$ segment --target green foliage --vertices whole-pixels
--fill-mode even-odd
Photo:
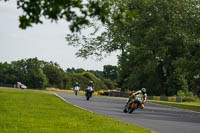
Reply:
[[[194,95],[192,92],[188,92],[184,95],[191,97],[195,96]]]
[[[105,89],[105,87],[104,83],[93,74],[89,72],[86,72],[82,73],[82,76],[88,79],[88,84],[89,82],[89,81],[93,81],[94,83],[94,89],[96,90]]]
[[[118,76],[118,70],[117,66],[108,65],[104,65],[103,73],[105,78],[107,78],[113,80],[117,80]]]
[[[85,70],[81,68],[76,69],[73,67],[71,68],[67,68],[66,73],[80,73],[85,72]]]
[[[116,85],[112,80],[108,79],[104,79],[103,82],[105,85],[105,89],[111,89],[109,90],[113,89],[116,89]]]
[[[89,72],[93,73],[96,77],[102,80],[105,78],[103,72],[104,71],[94,70],[96,71],[92,70],[89,70]]]
[[[120,5],[125,12],[137,12],[137,14],[133,15],[132,19],[123,19],[128,16],[113,16],[112,22],[107,25],[108,31],[101,35],[102,38],[108,42],[107,51],[109,46],[116,49],[123,51],[119,59],[120,75],[120,79],[119,83],[121,87],[125,89],[146,87],[150,93],[155,92],[161,95],[175,95],[177,91],[183,89],[185,93],[189,90],[197,91],[198,86],[194,80],[194,75],[199,75],[199,69],[194,67],[200,67],[199,60],[199,49],[200,45],[199,40],[199,31],[196,30],[200,28],[199,24],[200,20],[199,17],[200,13],[198,5],[199,3],[194,0],[191,1],[185,0],[160,1],[156,0],[151,1],[147,0],[142,1],[134,0],[129,1],[123,1],[124,3]],[[193,28],[195,24],[197,29]],[[196,61],[192,60],[195,57]],[[196,71],[194,73],[190,70]],[[191,69],[191,65],[194,69]],[[199,81],[199,78],[195,79]]]
[[[117,0],[112,2],[112,14],[110,17],[111,21],[105,25],[106,31],[96,35],[96,37],[92,36],[96,31],[90,34],[89,38],[85,35],[79,35],[79,34],[68,36],[66,39],[74,46],[82,46],[77,55],[81,57],[86,58],[91,55],[96,55],[98,59],[104,53],[102,52],[109,53],[120,49],[121,53],[119,57],[119,72],[120,76],[118,80],[118,85],[123,89],[137,88],[146,87],[151,94],[162,95],[175,95],[178,90],[182,90],[183,89],[186,94],[190,89],[197,94],[200,90],[200,86],[198,85],[200,78],[199,79],[200,72],[198,68],[200,67],[199,60],[200,55],[199,50],[200,46],[199,39],[200,19],[198,16],[200,15],[199,4],[196,0],[171,0],[173,1],[145,0],[140,1],[136,0]],[[94,28],[99,29],[95,25]]]
[[[90,82],[90,80],[95,81],[98,79],[94,76],[95,75],[89,72],[83,72],[82,75],[83,76],[89,80]],[[95,82],[94,81],[94,83],[95,83]]]
[[[51,63],[45,62],[43,62],[44,65],[43,70],[48,79],[49,83],[48,85],[49,87],[53,87],[62,89],[64,88],[63,83],[64,85],[63,81],[64,83],[63,79],[64,77],[64,73],[63,71],[57,63],[49,62]]]
[[[186,95],[190,91],[196,94],[200,94],[200,44],[199,40],[200,36],[200,17],[199,2],[196,0],[154,0],[111,0],[107,1],[99,0],[89,0],[86,4],[78,0],[58,1],[54,0],[50,1],[39,0],[31,1],[32,0],[24,1],[17,0],[18,8],[22,9],[24,13],[20,18],[20,27],[25,28],[33,24],[42,23],[41,18],[44,17],[51,20],[56,21],[63,18],[72,23],[71,26],[71,31],[80,31],[80,34],[71,34],[66,37],[68,44],[76,47],[81,46],[77,54],[78,57],[88,58],[88,56],[95,55],[98,59],[102,59],[104,54],[108,54],[114,51],[120,51],[119,60],[118,62],[119,66],[117,82],[119,87],[123,90],[136,88],[147,87],[149,94],[162,95],[175,95],[179,90],[183,90]],[[25,81],[26,69],[19,69],[20,64],[23,64],[24,60],[12,66],[1,64],[0,66],[9,67],[5,70],[0,70],[0,74],[4,74],[6,75],[0,78],[3,81],[15,82],[16,80]],[[84,28],[91,28],[94,30],[91,33],[82,35],[80,29],[84,25],[89,25]],[[104,73],[106,77],[116,81],[116,73],[112,74],[107,71]],[[94,80],[98,88],[104,88],[102,84],[91,77],[84,77],[93,80]],[[103,25],[95,20],[95,22],[91,24],[91,18],[95,16],[105,24]],[[63,87],[64,89],[66,87],[65,83],[69,80],[67,79],[58,82],[65,82]],[[100,73],[95,74],[98,78],[103,79]],[[14,66],[16,71],[11,71]],[[79,10],[78,12],[74,11],[75,8]],[[35,72],[42,74],[39,70]],[[104,26],[103,31],[100,27]],[[84,72],[84,70],[80,70],[79,72]],[[81,15],[77,15],[79,11]],[[62,88],[62,84],[58,86]]]
[[[185,96],[185,93],[181,90],[180,89],[177,93],[177,96],[181,96],[181,97]]]
[[[195,102],[196,101],[194,97],[182,97],[182,102]]]
[[[6,63],[0,63],[0,83],[15,84],[20,81],[21,82],[30,88],[34,88],[39,89],[47,87],[51,87],[63,89],[72,89],[77,81],[78,82],[79,82],[81,90],[85,90],[87,87],[90,80],[92,80],[94,83],[95,90],[104,89],[113,89],[114,87],[114,82],[110,80],[105,80],[105,83],[104,81],[103,72],[101,71],[84,71],[86,70],[80,68],[78,69],[74,69],[76,68],[68,69],[65,73],[63,70],[57,63],[41,61],[36,58],[30,58],[30,59],[15,61],[10,64]],[[101,77],[102,79],[99,78],[94,75],[95,73]]]
[[[67,90],[72,89],[73,85],[71,76],[72,78],[72,75],[70,74],[66,74],[64,77],[64,82],[65,80],[64,85],[64,89],[69,89]]]
[[[16,82],[17,78],[15,74],[15,71],[13,70],[11,65],[6,62],[4,63],[0,63],[0,83],[4,83],[13,84]]]
[[[189,97],[194,97],[194,94],[191,92],[184,92],[183,90],[180,90],[177,92],[177,96],[186,97],[184,96]]]
[[[106,88],[103,82],[104,81],[102,81],[96,77],[96,76],[89,72],[84,72],[82,73],[68,74],[67,73],[65,77],[66,81],[66,85],[65,89],[72,89],[76,82],[78,82],[80,86],[81,91],[82,90],[85,90],[87,87],[90,80],[91,82],[91,79],[94,83],[94,88],[95,90],[104,89]]]
[[[31,58],[33,59],[29,59],[16,61],[11,62],[11,64],[6,64],[6,66],[3,66],[3,70],[5,70],[5,75],[2,75],[3,78],[6,77],[10,77],[9,79],[0,79],[0,82],[13,84],[19,81],[23,83],[29,87],[27,88],[43,88],[47,86],[48,82],[48,80],[42,69],[42,63],[36,58]],[[9,67],[6,67],[7,66]],[[8,72],[9,71],[11,72]]]
[[[110,2],[108,1],[94,0],[89,0],[85,2],[81,0],[53,0],[49,1],[43,0],[25,0],[27,1],[21,0],[17,0],[17,8],[22,10],[24,14],[19,17],[20,24],[19,27],[23,29],[27,29],[25,28],[30,27],[34,24],[42,24],[43,22],[42,18],[45,18],[56,22],[61,19],[63,19],[71,23],[69,27],[72,32],[77,31],[79,31],[84,25],[88,25],[93,17],[95,17],[99,20],[104,23],[108,21],[108,16],[110,13],[110,9],[109,11]],[[9,0],[5,0],[3,1],[7,1]]]

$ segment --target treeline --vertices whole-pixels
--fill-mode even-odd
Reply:
[[[11,62],[10,64],[6,62],[4,63],[0,63],[0,83],[9,84],[16,84],[16,82],[21,82],[26,85],[30,88],[40,89],[48,87],[53,87],[61,89],[71,89],[75,83],[75,82],[79,82],[81,89],[84,90],[87,86],[88,82],[91,80],[94,82],[96,91],[97,90],[102,89],[114,89],[116,85],[117,74],[117,71],[111,68],[116,68],[116,66],[114,66],[108,65],[104,66],[104,71],[85,70],[81,68],[80,69],[70,68],[66,69],[68,70],[63,70],[57,63],[51,62],[47,62],[39,60],[36,58],[32,58],[28,59],[25,59]]]
[[[199,11],[200,3],[196,0],[115,0],[110,6],[112,13],[109,17],[111,21],[105,24],[105,32],[93,36],[93,32],[89,35],[75,33],[66,37],[68,44],[76,47],[81,46],[77,54],[77,55],[84,58],[97,55],[97,58],[105,53],[110,53],[114,51],[122,51],[118,57],[119,77],[118,85],[125,91],[128,89],[138,89],[143,87],[147,88],[149,95],[163,95],[170,96],[177,95],[177,92],[182,91],[185,95],[198,94],[200,95],[200,30],[200,9]],[[96,28],[91,26],[87,27],[96,29]]]
[[[159,64],[155,72],[153,71],[147,73],[148,69],[141,65],[140,67],[132,67],[137,65],[134,59],[130,59],[131,56],[126,56],[126,58],[131,60],[124,61],[119,62],[120,66],[104,65],[103,71],[95,70],[85,70],[81,68],[76,69],[74,68],[68,68],[64,71],[57,63],[51,62],[42,61],[35,58],[25,59],[8,63],[0,63],[0,83],[7,84],[16,84],[16,82],[21,82],[29,88],[36,89],[41,89],[50,87],[62,89],[70,89],[74,87],[75,82],[79,82],[81,90],[85,90],[89,81],[92,80],[95,86],[95,90],[106,89],[111,89],[122,88],[122,91],[133,90],[137,90],[144,86],[148,91],[148,95],[164,95],[166,90],[170,96],[175,95],[179,95],[179,93],[192,96],[194,94],[198,96],[200,92],[198,87],[200,82],[196,82],[200,77],[194,77],[188,83],[187,80],[178,80],[177,77],[182,75],[177,75],[179,74],[169,76],[169,80],[164,84],[169,84],[167,89],[162,86],[164,78],[161,75],[165,75],[164,68],[166,68],[160,65]],[[138,56],[140,55],[138,52]],[[133,65],[130,64],[133,63]]]

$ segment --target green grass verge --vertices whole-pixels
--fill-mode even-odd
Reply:
[[[148,102],[151,102],[161,104],[170,106],[175,107],[176,107],[189,110],[200,112],[200,103],[198,102],[184,102],[180,103],[172,102],[162,101],[152,100],[148,100]]]
[[[150,133],[151,131],[144,129],[134,125],[119,121],[115,119],[92,113],[78,108],[66,103],[54,95],[50,94],[42,93],[35,91],[34,92],[25,90],[0,88],[0,133]]]

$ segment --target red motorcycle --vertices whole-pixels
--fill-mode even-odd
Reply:
[[[131,99],[125,106],[123,111],[126,113],[131,113],[135,110],[139,108],[142,108],[140,109],[144,108],[144,104],[141,99],[142,98],[138,98],[134,99]]]

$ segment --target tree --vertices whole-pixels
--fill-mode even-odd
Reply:
[[[194,69],[195,68],[200,67],[198,61],[199,56],[198,52],[200,44],[199,41],[200,17],[199,2],[195,0],[162,0],[164,1],[156,0],[118,0],[112,11],[112,16],[110,16],[111,21],[105,25],[107,30],[95,38],[88,39],[84,36],[81,38],[85,41],[79,42],[82,46],[82,47],[77,55],[87,58],[90,55],[102,55],[102,52],[109,53],[113,51],[120,50],[122,51],[119,57],[120,77],[120,86],[131,85],[134,79],[135,84],[134,88],[139,88],[142,86],[147,86],[149,91],[154,92],[159,92],[159,94],[170,95],[176,95],[177,90],[184,89],[186,93],[188,90],[193,90],[200,87],[196,86],[194,88],[194,76],[198,80],[199,72]],[[74,37],[67,37],[68,40],[73,42],[77,40],[76,34]],[[194,65],[193,69],[191,69],[190,65]],[[75,43],[71,45],[77,46]],[[195,70],[194,74],[191,70]],[[192,60],[196,58],[196,61]]]
[[[117,80],[118,76],[118,73],[117,66],[108,65],[104,65],[103,73],[105,78],[113,80]]]
[[[72,32],[77,31],[79,31],[82,26],[87,25],[90,23],[92,17],[95,17],[102,21],[103,23],[107,21],[108,15],[110,13],[109,8],[109,1],[95,0],[86,0],[88,1],[82,0],[49,0],[51,1],[43,0],[17,0],[17,8],[22,10],[24,12],[23,13],[19,18],[20,23],[19,27],[23,29],[25,29],[33,24],[43,23],[43,18],[48,19],[52,21],[57,21],[61,19],[65,19],[66,21],[71,23],[70,28]],[[3,1],[7,1],[9,0],[5,0]]]
[[[134,21],[126,21],[127,26],[129,30],[126,35],[131,39],[127,40],[130,45],[129,49],[132,47],[140,50],[139,55],[134,55],[133,61],[135,59],[137,62],[134,63],[141,63],[143,67],[139,66],[138,68],[149,71],[139,72],[140,76],[142,73],[146,74],[142,76],[144,76],[150,72],[149,66],[153,63],[154,69],[158,74],[160,80],[162,90],[160,92],[161,94],[170,95],[175,95],[178,90],[183,89],[186,93],[190,87],[188,83],[191,80],[187,78],[190,71],[189,67],[187,64],[191,62],[190,58],[194,58],[194,55],[191,54],[191,47],[198,46],[199,48],[199,32],[195,28],[199,29],[200,18],[196,16],[200,15],[199,7],[199,3],[196,1],[181,0],[161,1],[156,0],[152,1],[141,1],[133,0],[128,2],[128,6],[129,10],[134,10],[138,12],[138,17],[136,17]],[[140,55],[148,55],[147,57],[148,61],[146,62],[143,58],[139,60],[137,61],[137,57]],[[149,82],[137,78],[137,80],[143,81],[143,85]],[[150,87],[149,88],[150,84],[148,84],[149,90],[154,89]],[[138,74],[135,72],[135,76]]]
[[[12,65],[6,62],[4,63],[0,63],[0,83],[15,84],[17,79],[16,74],[15,76],[15,71],[13,69]]]
[[[49,84],[47,85],[50,87],[54,87],[58,88],[63,89],[64,84],[63,82],[64,76],[64,72],[57,63],[49,62],[51,63],[45,62],[43,62],[44,66],[42,69],[43,69],[45,75],[47,76]]]
[[[104,76],[103,71],[95,70],[87,70],[92,73],[98,78],[102,80],[104,79]]]
[[[35,88],[39,89],[44,88],[47,86],[48,82],[48,80],[46,76],[43,71],[42,66],[42,62],[40,61],[36,58],[29,58],[31,59],[22,60],[23,63],[21,64],[20,69],[24,71],[23,72],[19,72],[19,73],[23,73],[24,75],[22,82],[28,86],[30,88]]]

